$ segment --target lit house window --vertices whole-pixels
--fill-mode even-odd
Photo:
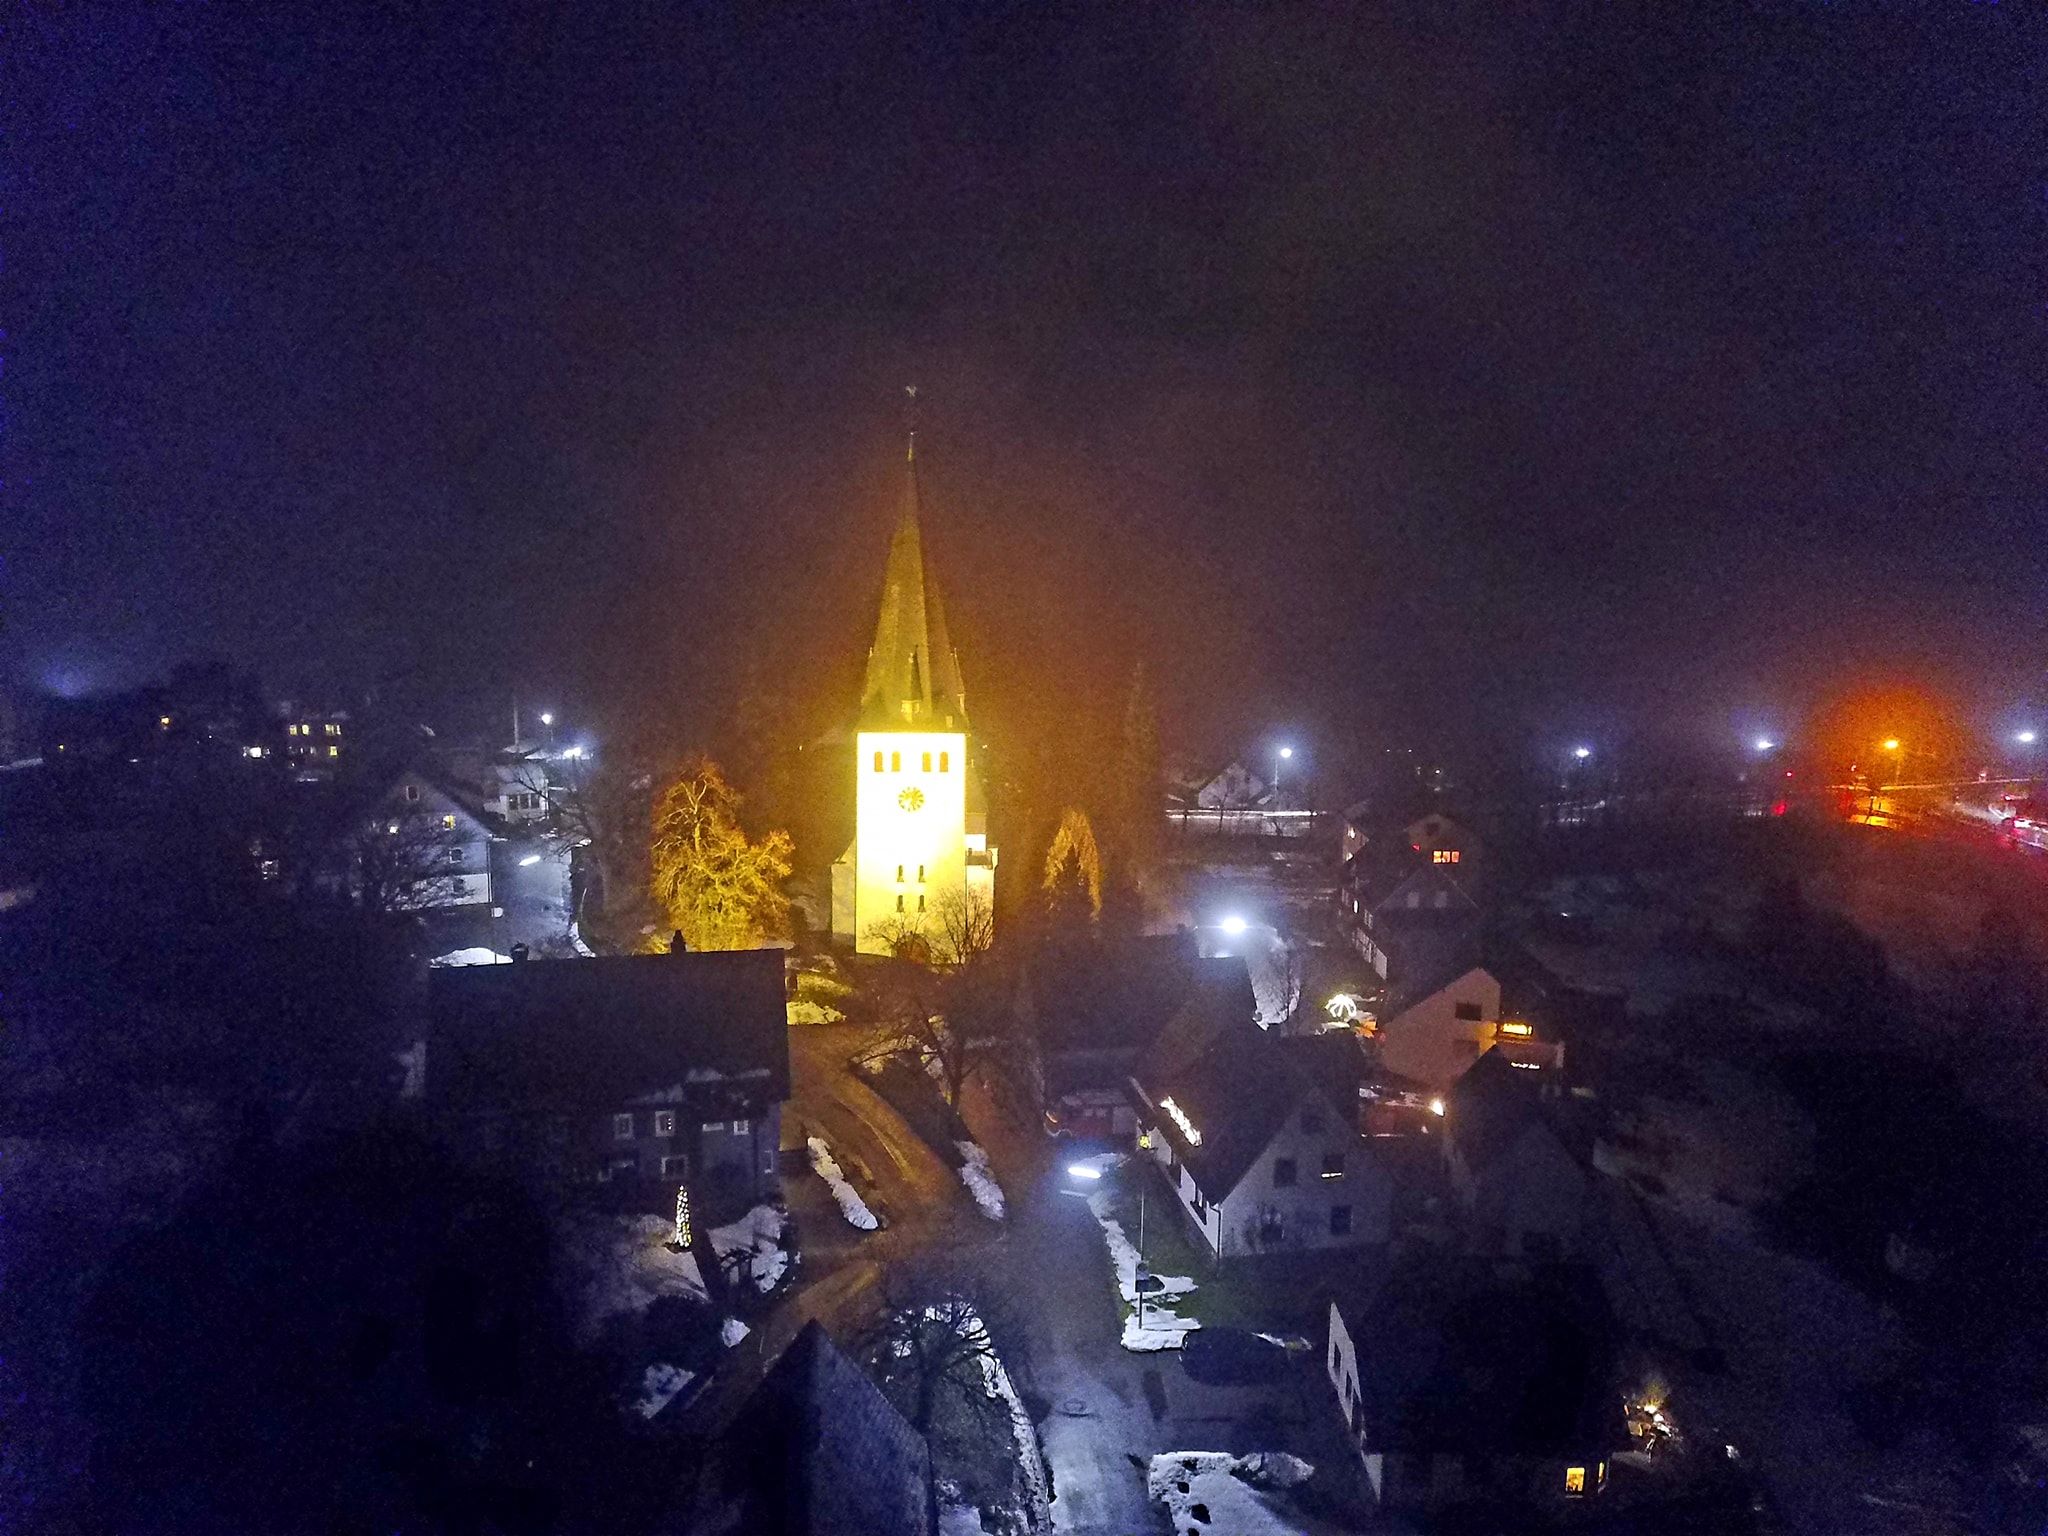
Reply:
[[[1438,849],[1432,851],[1432,863],[1440,865],[1454,865],[1461,862],[1461,851],[1454,849]]]
[[[1529,1038],[1533,1036],[1533,1026],[1527,1022],[1519,1021],[1503,1021],[1498,1026],[1500,1033],[1513,1037],[1524,1038]]]
[[[338,737],[341,733],[341,728],[339,724],[331,722],[327,722],[324,727],[325,734],[331,737]]]
[[[631,1113],[622,1113],[613,1115],[613,1132],[615,1140],[629,1141],[633,1139],[634,1132],[633,1117]]]
[[[751,1123],[749,1119],[735,1119],[731,1124],[731,1132],[735,1137],[749,1136],[751,1132]]]
[[[1327,1180],[1341,1178],[1345,1170],[1345,1154],[1341,1151],[1327,1153],[1322,1157],[1321,1178]]]
[[[1565,1471],[1565,1491],[1568,1496],[1577,1497],[1584,1496],[1587,1490],[1586,1468],[1582,1466],[1568,1466]]]
[[[670,1136],[674,1134],[674,1111],[655,1111],[654,1116],[654,1134],[659,1137]]]
[[[443,815],[442,823],[445,830],[454,830],[456,826],[456,817],[451,813]]]
[[[701,1129],[702,1134],[710,1135],[721,1134],[726,1130],[726,1122],[707,1122],[702,1124]]]
[[[168,730],[172,723],[172,717],[168,714],[159,716],[159,722],[160,729]]]
[[[327,750],[328,754],[331,758],[338,757],[338,746],[330,745]]]

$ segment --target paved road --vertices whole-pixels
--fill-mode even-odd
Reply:
[[[952,1169],[916,1136],[888,1104],[844,1067],[858,1034],[849,1027],[805,1025],[790,1030],[792,1097],[784,1112],[784,1148],[802,1148],[808,1135],[820,1135],[887,1226],[875,1233],[862,1233],[844,1222],[821,1180],[809,1172],[792,1171],[784,1187],[802,1244],[802,1277],[720,1370],[714,1385],[688,1410],[686,1433],[713,1435],[738,1408],[763,1372],[809,1320],[820,1320],[842,1346],[852,1347],[874,1318],[886,1293],[890,1269],[936,1253],[964,1260],[1002,1241],[1003,1230],[980,1215]]]

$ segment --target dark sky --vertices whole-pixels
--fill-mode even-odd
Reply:
[[[1132,656],[1153,662],[1172,738],[1221,744],[1271,733],[1591,731],[1650,716],[1709,733],[1785,719],[1834,689],[1890,672],[1939,680],[1993,726],[2048,693],[2047,33],[2023,4],[1873,6],[1596,6],[1277,9],[861,7],[821,16],[786,7],[486,7],[405,22],[330,6],[29,10],[13,24],[5,163],[4,642],[22,680],[72,688],[131,680],[205,650],[251,663],[278,691],[402,687],[450,714],[520,695],[574,709],[649,691],[709,713],[745,677],[789,678],[806,711],[849,703],[893,498],[904,383],[921,384],[936,544],[976,694],[1018,713],[1113,698]]]

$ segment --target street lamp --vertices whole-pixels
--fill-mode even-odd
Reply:
[[[1767,753],[1775,748],[1776,743],[1768,737],[1757,737],[1754,743],[1754,749],[1759,753]]]
[[[1277,748],[1275,755],[1275,769],[1273,782],[1275,809],[1280,809],[1280,794],[1281,766],[1283,761],[1292,759],[1294,749],[1289,745],[1282,745]]]
[[[2022,745],[2032,746],[2037,740],[2037,733],[2032,729],[2024,729],[2015,733],[2015,741]]]
[[[543,712],[540,717],[542,723],[547,729],[547,737],[548,745],[552,748],[554,741],[553,729],[554,717],[552,712]]]
[[[1582,745],[1573,749],[1573,757],[1577,760],[1584,761],[1592,755],[1590,748]]]

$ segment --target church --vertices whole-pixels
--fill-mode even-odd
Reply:
[[[833,941],[867,953],[886,953],[917,945],[939,961],[957,958],[961,947],[985,947],[992,927],[995,850],[987,842],[985,797],[969,727],[958,658],[949,639],[939,591],[925,565],[916,441],[912,432],[906,457],[901,512],[889,547],[878,615],[860,702],[854,761],[855,839],[831,868]]]

